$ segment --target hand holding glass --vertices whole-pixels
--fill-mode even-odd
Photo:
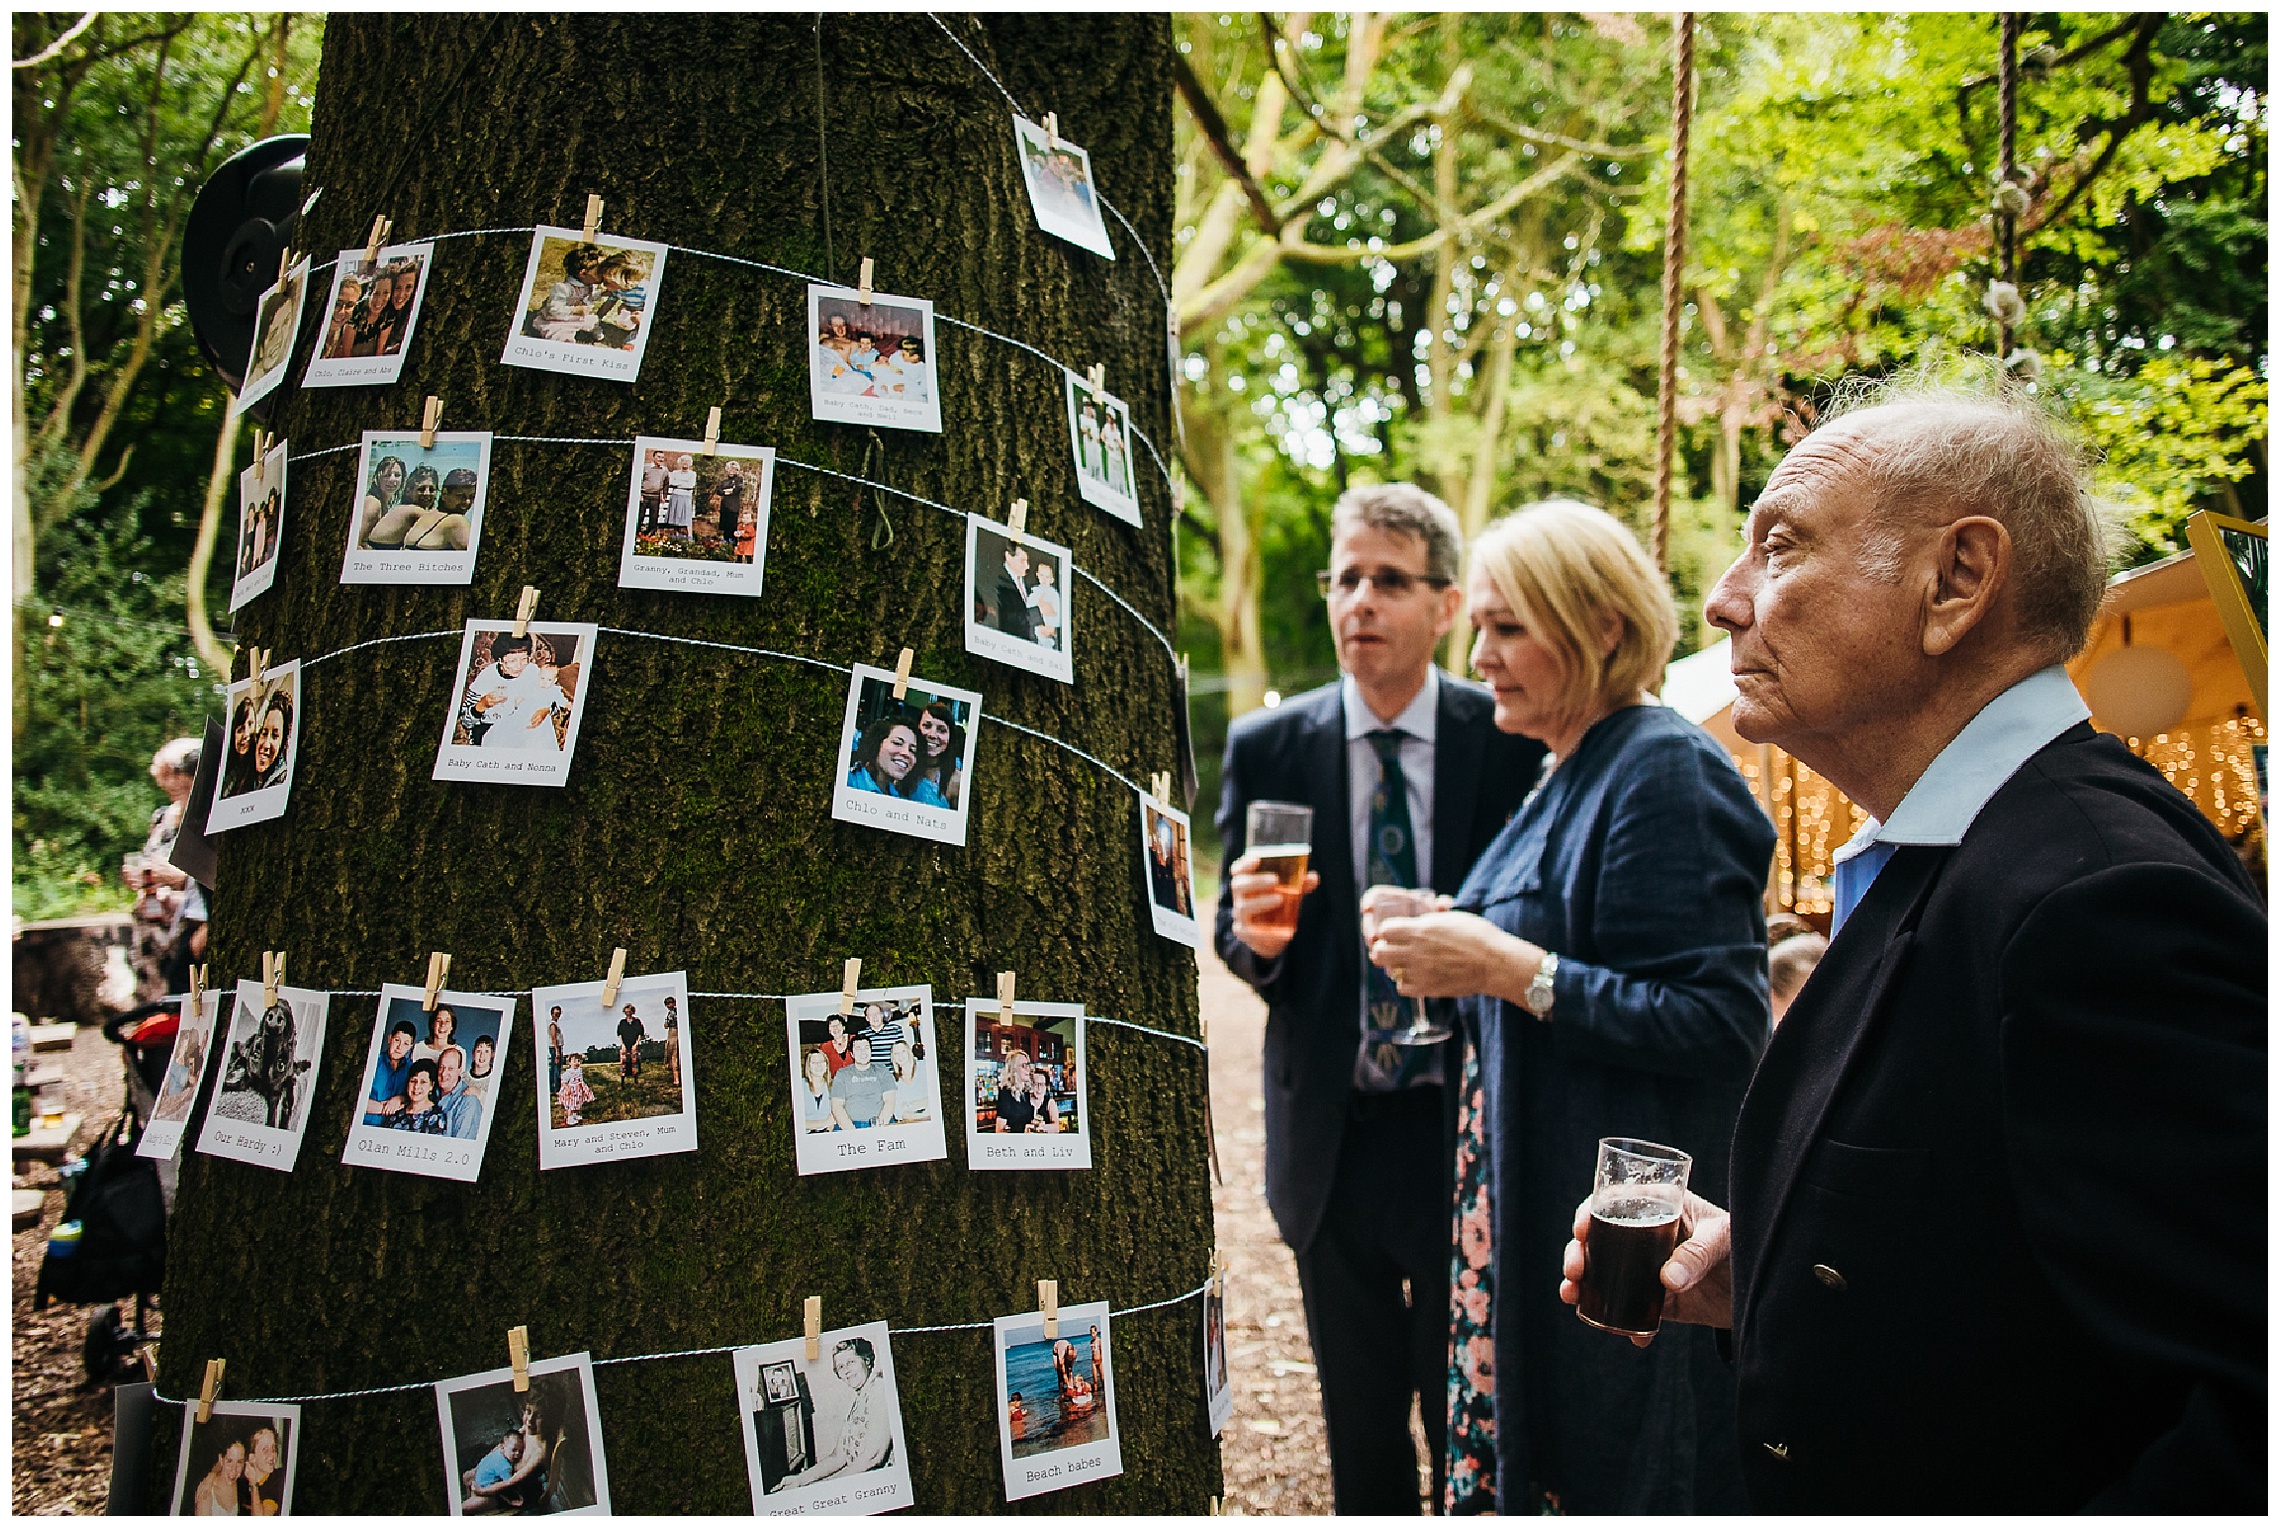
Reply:
[[[1442,910],[1444,900],[1432,890],[1382,885],[1370,887],[1362,901],[1364,949],[1375,943],[1379,927],[1388,919],[1421,916]],[[1412,997],[1413,1019],[1407,1028],[1387,1034],[1385,1038],[1395,1045],[1416,1046],[1436,1044],[1451,1037],[1452,1029],[1431,1019],[1426,997]],[[1402,977],[1389,969],[1398,985]]]
[[[1636,1337],[1654,1334],[1662,1322],[1665,1291],[1660,1272],[1678,1243],[1692,1157],[1673,1148],[1627,1138],[1601,1140],[1591,1204],[1590,1234],[1583,1247],[1585,1266],[1578,1287],[1577,1313],[1584,1322],[1603,1330]]]
[[[1301,804],[1267,801],[1250,802],[1246,817],[1246,858],[1253,860],[1251,870],[1276,877],[1281,905],[1255,920],[1264,931],[1288,936],[1296,932],[1310,854],[1313,808]]]

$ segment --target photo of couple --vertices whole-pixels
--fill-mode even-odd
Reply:
[[[291,1172],[307,1125],[309,1100],[322,1051],[330,994],[280,985],[273,1002],[266,1000],[261,981],[245,979],[237,985],[222,1054],[220,1084],[198,1139],[198,1152]]]
[[[1116,256],[1105,229],[1087,151],[1063,139],[1051,141],[1044,128],[1016,115],[1014,123],[1022,168],[1039,226],[1048,233],[1114,261]]]
[[[858,991],[845,1017],[839,1012],[843,998],[838,992],[797,995],[787,1000],[788,1053],[791,1061],[798,1167],[803,1175],[903,1162],[941,1159],[947,1155],[929,986]]]
[[[264,1404],[215,1401],[208,1421],[197,1422],[194,1407],[187,1410],[170,1515],[290,1515],[299,1437],[299,1407],[291,1404]]]
[[[272,586],[276,572],[276,557],[281,536],[288,453],[286,443],[280,440],[262,457],[252,462],[238,477],[240,514],[236,561],[229,610],[236,611]]]
[[[1094,391],[1086,380],[1073,373],[1065,373],[1065,397],[1080,494],[1086,501],[1134,525],[1142,524],[1134,477],[1134,440],[1127,403],[1103,391]]]
[[[266,667],[258,679],[250,677],[230,683],[227,692],[228,728],[226,750],[215,777],[216,796],[208,811],[206,831],[209,836],[282,816],[289,801],[297,742],[299,661]]]
[[[497,1104],[496,1081],[503,1069],[514,1002],[439,989],[435,1008],[428,1010],[422,987],[387,984],[380,999],[364,1072],[366,1080],[342,1156],[343,1162],[473,1182],[478,1174]]]
[[[629,382],[637,379],[651,329],[667,251],[666,245],[598,235],[590,241],[577,229],[539,227],[534,233],[514,328],[502,359],[507,364]]]
[[[516,1392],[511,1368],[439,1382],[435,1388],[442,1437],[449,1511],[454,1515],[587,1513],[606,1516],[610,1510],[607,1469],[588,1353],[529,1363],[527,1392]]]
[[[963,846],[970,800],[967,784],[970,779],[980,701],[979,694],[912,678],[901,700],[895,697],[893,672],[857,664],[852,677],[842,731],[833,817]]]
[[[1143,793],[1140,799],[1142,850],[1154,933],[1191,947],[1200,947],[1188,815]]]
[[[1001,1458],[1008,1502],[1122,1474],[1108,1335],[1110,1312],[1106,1301],[1060,1307],[1055,1335],[1047,1336],[1041,1314],[995,1317],[996,1377]]]
[[[304,258],[288,270],[282,283],[263,292],[256,304],[253,340],[243,382],[238,393],[237,405],[241,412],[269,394],[283,380],[297,340],[310,273],[310,259]]]
[[[733,1349],[732,1354],[755,1515],[874,1514],[912,1506],[907,1457],[887,1325],[881,1321],[822,1333],[814,1361],[807,1359],[804,1339]]]
[[[418,431],[364,433],[357,480],[360,486],[351,513],[341,576],[343,584],[468,584],[475,566],[487,493],[492,436],[485,432],[437,432],[432,446],[422,447]]]
[[[592,648],[597,631],[592,624],[531,622],[525,636],[514,636],[512,621],[468,622],[433,779],[485,779],[529,785],[560,785],[566,779],[584,706],[583,661]]]
[[[970,998],[967,1002],[968,1152],[970,1170],[1091,1167],[1089,1133],[1081,1104],[1082,1006],[1073,1003],[1015,1003],[1011,1023],[1003,1021],[995,999]]]
[[[974,515],[968,515],[966,644],[968,651],[1067,683],[1074,681],[1069,636],[1071,560],[1067,549]]]
[[[432,243],[381,247],[369,261],[362,249],[342,250],[337,257],[324,327],[303,379],[303,386],[390,385],[398,380],[420,311],[425,279],[433,254]]]
[[[810,285],[809,299],[811,407],[817,420],[886,426],[940,433],[941,419],[936,379],[933,305],[922,300],[872,293],[868,300],[852,289]]]
[[[619,586],[759,596],[772,486],[773,448],[721,444],[708,454],[701,441],[643,437],[636,439]]]
[[[541,1168],[568,1166],[615,1157],[693,1150],[696,1146],[688,994],[684,972],[624,978],[606,1005],[601,981],[540,989],[534,995],[534,1013],[541,1058],[538,1076]]]

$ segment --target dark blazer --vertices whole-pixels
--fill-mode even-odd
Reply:
[[[1901,847],[1883,869],[1775,1035],[1753,1081],[1734,1140],[1733,1259],[1743,1467],[1758,1510],[1824,1512],[2263,1512],[2265,1504],[2267,918],[2255,887],[2223,840],[2183,796],[2115,740],[2079,723],[2034,755],[1990,801],[1956,848]]]
[[[994,585],[994,619],[997,630],[1025,641],[1034,640],[1037,613],[1027,605],[1021,583],[1001,564]]]
[[[1302,1252],[1313,1239],[1333,1182],[1359,1034],[1363,974],[1358,890],[1353,882],[1344,714],[1340,686],[1334,683],[1241,718],[1228,732],[1217,823],[1229,865],[1245,850],[1246,806],[1255,799],[1311,804],[1315,812],[1310,868],[1320,873],[1322,885],[1303,902],[1294,941],[1275,961],[1264,961],[1234,937],[1231,892],[1223,880],[1216,921],[1215,946],[1229,968],[1256,988],[1270,1005],[1264,1052],[1267,1197],[1285,1242]],[[1493,700],[1485,687],[1440,675],[1434,778],[1434,830],[1430,878],[1436,890],[1452,892],[1533,784],[1540,770],[1543,745],[1493,728]]]

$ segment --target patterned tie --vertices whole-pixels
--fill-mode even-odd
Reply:
[[[1441,1046],[1396,1046],[1384,1038],[1388,1032],[1409,1028],[1414,1012],[1413,1000],[1401,996],[1390,974],[1364,958],[1367,974],[1361,1042],[1354,1070],[1354,1086],[1363,1092],[1392,1092],[1442,1081]],[[1380,884],[1412,888],[1419,882],[1406,783],[1400,759],[1402,731],[1382,728],[1367,735],[1379,763],[1379,779],[1370,799],[1369,836],[1365,858],[1365,887]]]

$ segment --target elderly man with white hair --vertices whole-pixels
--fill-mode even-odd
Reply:
[[[1730,1214],[1700,1199],[1664,1273],[1667,1318],[1728,1328],[1738,1371],[1742,1466],[1757,1510],[1793,1512],[2263,1512],[2265,1503],[2267,921],[2258,888],[2195,807],[2114,737],[2097,733],[2060,664],[2080,649],[2103,590],[2106,559],[2079,452],[2042,416],[2018,400],[1896,394],[1820,427],[1782,461],[1750,515],[1747,548],[1710,594],[1707,617],[1731,634],[1738,732],[1786,748],[1868,810],[1874,820],[1839,854],[1834,941],[1762,1057],[1735,1131]],[[1574,1300],[1589,1219],[1579,1212],[1561,1294]]]

